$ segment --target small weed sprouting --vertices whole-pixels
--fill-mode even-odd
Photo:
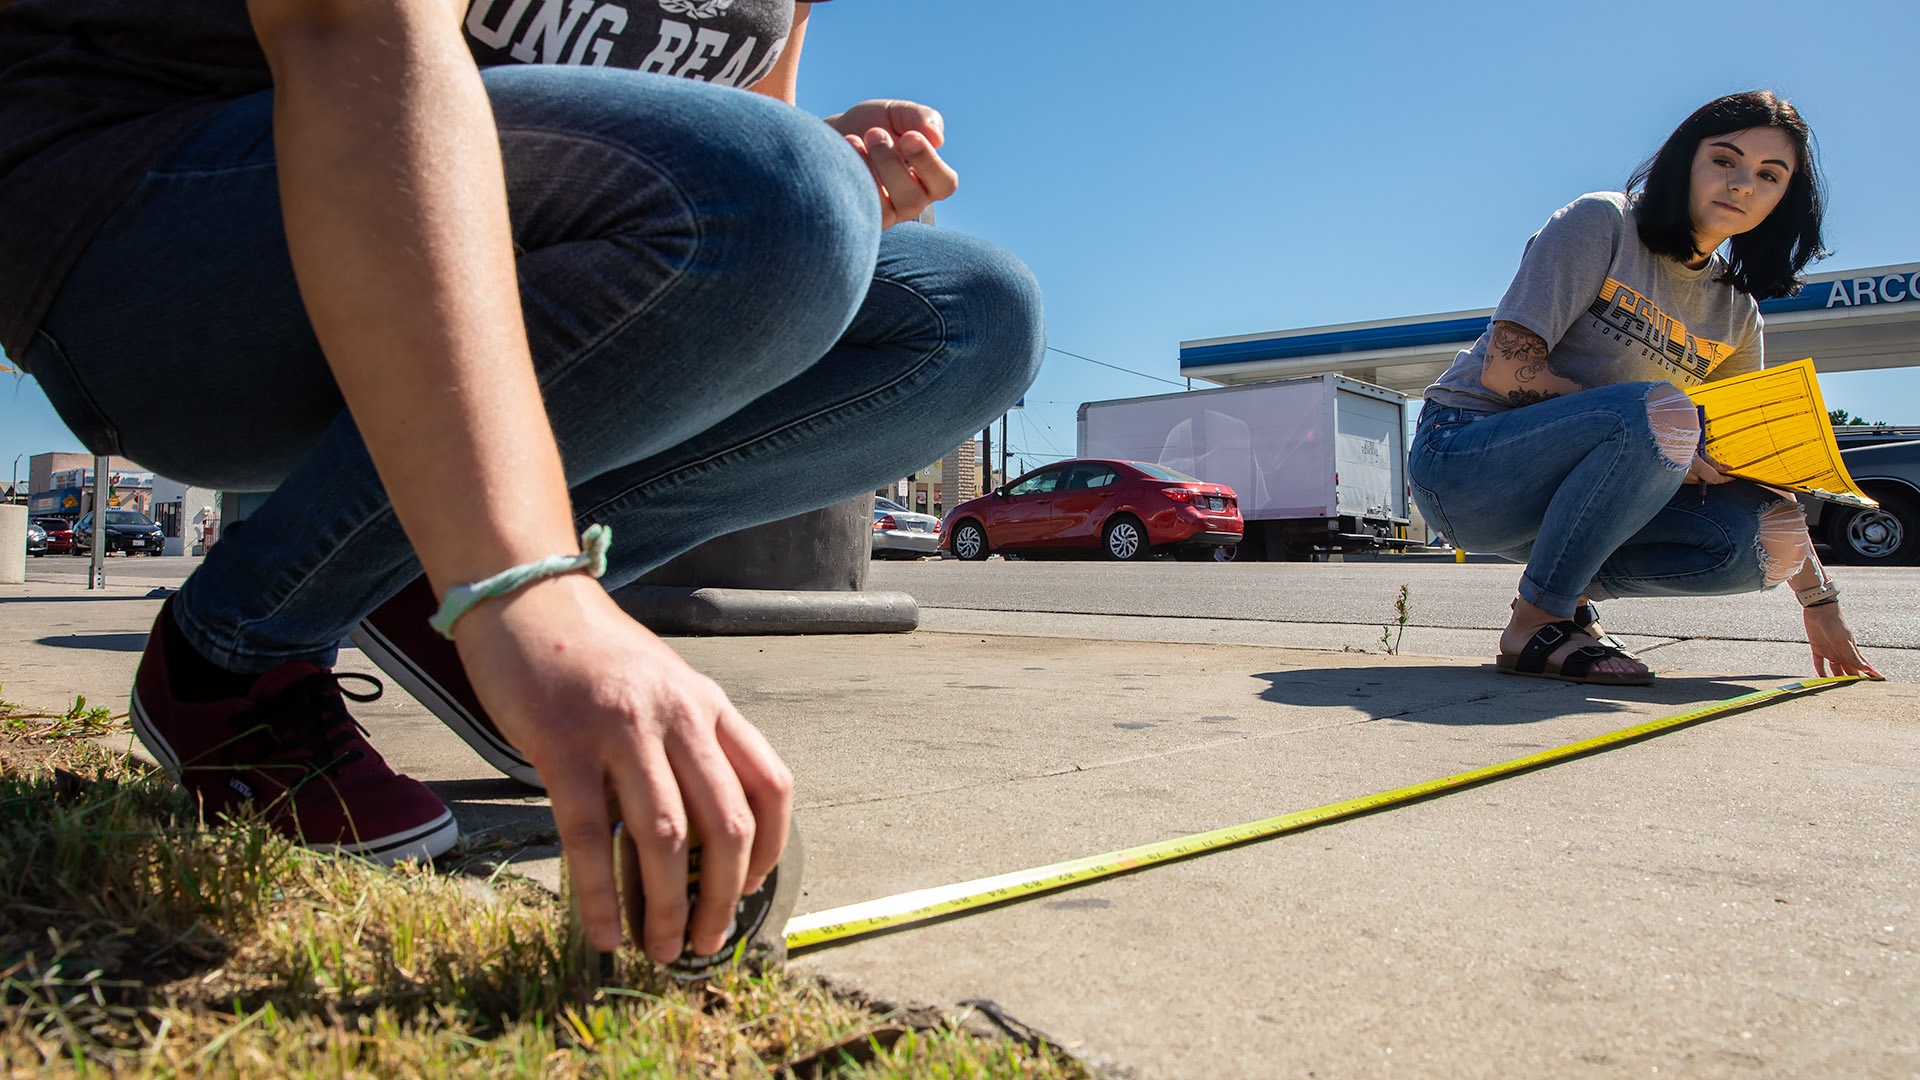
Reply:
[[[1381,643],[1388,655],[1397,655],[1403,634],[1410,617],[1409,595],[1411,590],[1408,584],[1402,583],[1400,587],[1395,606],[1395,618],[1393,623],[1382,627]]]
[[[85,695],[77,695],[73,704],[63,713],[31,712],[14,703],[0,699],[0,734],[48,739],[87,738],[111,733],[124,728],[125,714],[115,715],[106,707],[89,707]]]

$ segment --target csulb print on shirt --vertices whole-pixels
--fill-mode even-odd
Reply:
[[[1515,323],[1538,335],[1547,345],[1549,370],[1588,387],[1631,382],[1667,381],[1684,388],[1761,369],[1764,358],[1761,322],[1754,299],[1717,280],[1728,268],[1718,253],[1698,270],[1651,251],[1639,239],[1632,200],[1620,192],[1586,194],[1560,210],[1529,241],[1518,272],[1491,319]],[[1514,406],[1482,383],[1491,327],[1425,392],[1441,405],[1489,413]]]
[[[793,0],[472,0],[462,26],[475,59],[483,66],[529,63],[614,67],[706,81],[721,85],[747,87],[759,81],[776,64],[786,45],[794,14]]]

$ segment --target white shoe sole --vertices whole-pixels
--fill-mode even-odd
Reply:
[[[358,856],[385,865],[407,860],[429,861],[451,849],[458,842],[459,830],[451,811],[443,809],[440,815],[424,825],[386,836],[345,844],[321,844],[309,845],[313,850]],[[138,738],[175,782],[184,784],[178,754],[158,733],[137,694],[133,692],[130,696],[130,710],[132,725]]]
[[[446,693],[371,623],[363,619],[348,636],[375,665],[471,747],[488,764],[513,779],[532,787],[545,790],[545,785],[531,765],[503,738],[480,723],[456,700]]]

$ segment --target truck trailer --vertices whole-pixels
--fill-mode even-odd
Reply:
[[[1405,435],[1407,395],[1333,373],[1287,380],[1080,404],[1077,416],[1077,456],[1154,462],[1235,490],[1246,529],[1242,543],[1221,553],[1239,559],[1278,561],[1405,545],[1409,522]]]

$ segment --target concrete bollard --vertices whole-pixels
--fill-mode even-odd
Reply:
[[[0,584],[19,584],[25,582],[26,548],[27,527],[29,522],[28,507],[18,504],[0,505]]]
[[[912,631],[917,625],[917,604],[904,592],[871,593],[864,591],[871,564],[872,496],[864,495],[819,510],[717,537],[687,552],[612,594],[623,608],[649,628],[662,633],[739,634],[867,633]]]

